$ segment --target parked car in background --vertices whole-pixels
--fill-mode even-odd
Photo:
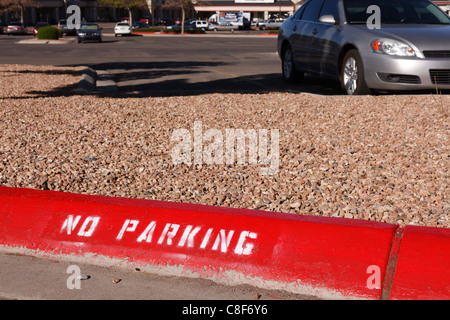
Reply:
[[[145,28],[149,27],[150,26],[146,23],[141,21],[134,21],[132,25],[132,29]]]
[[[77,30],[77,33],[78,43],[88,40],[89,41],[95,41],[102,42],[102,35],[101,28],[95,23],[83,23],[85,24],[81,24],[80,29]]]
[[[173,25],[171,25],[166,27],[167,30],[173,30],[171,31],[181,30],[181,23]],[[184,29],[186,30],[193,29],[195,26],[189,23],[185,23],[184,25]]]
[[[195,20],[190,23],[194,25],[194,28],[200,29],[204,31],[206,31],[208,28],[208,22],[204,20]]]
[[[131,35],[132,33],[132,27],[126,22],[117,22],[114,29],[115,37],[116,37],[119,35],[123,36],[124,35]]]
[[[213,31],[229,31],[234,32],[238,27],[235,26],[230,23],[219,24],[216,22],[209,22],[208,25],[208,29],[206,30]]]
[[[58,22],[57,28],[61,30],[64,35],[75,35],[77,34],[77,30],[74,28],[68,28],[67,24],[67,20],[65,19],[63,19]]]
[[[188,22],[185,22],[184,27],[185,30],[190,30],[195,29],[204,30],[204,31],[208,29],[208,22],[207,22],[204,20],[192,20]],[[167,27],[168,30],[180,30],[181,28],[181,24],[182,23],[170,26]]]
[[[38,32],[39,28],[47,26],[49,26],[49,23],[47,22],[39,22],[34,26],[33,30],[33,34],[36,36]]]
[[[260,22],[259,22],[255,25],[258,27],[262,30],[275,29],[279,29],[284,21],[285,20],[280,20],[271,19]]]
[[[146,23],[146,24],[151,25],[152,23],[152,18],[150,17],[146,17],[148,18],[141,18],[139,21]]]
[[[161,18],[160,20],[159,18],[158,25],[166,26],[169,26],[174,25],[174,20],[167,18]]]
[[[12,22],[8,24],[7,29],[7,33],[8,35],[15,34],[26,34],[27,32],[26,28],[23,23],[19,22]]]
[[[367,94],[376,91],[450,89],[450,17],[429,0],[307,0],[297,12],[283,23],[278,36],[278,52],[282,62],[282,76],[289,82],[302,80],[304,73],[308,73],[340,80],[342,90],[349,95]],[[379,28],[367,28],[373,11],[367,9],[374,4],[380,8]]]

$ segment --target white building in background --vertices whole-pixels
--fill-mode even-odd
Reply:
[[[299,5],[295,4],[300,0],[221,0],[209,0],[204,2],[194,3],[194,8],[200,18],[207,18],[217,12],[249,12],[251,15],[251,20],[265,20],[271,18],[285,18],[293,14],[298,9]]]

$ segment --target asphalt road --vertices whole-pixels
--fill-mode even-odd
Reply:
[[[157,96],[169,93],[183,94],[208,93],[227,93],[242,92],[255,93],[278,92],[305,92],[325,94],[339,94],[338,84],[331,81],[309,77],[301,84],[288,84],[283,81],[281,74],[281,62],[276,51],[276,36],[258,36],[256,32],[242,32],[199,35],[174,36],[166,35],[115,37],[108,28],[104,28],[104,39],[103,43],[76,43],[52,45],[34,44],[18,44],[18,41],[34,37],[30,36],[14,36],[0,35],[0,64],[9,64],[16,63],[23,64],[77,66],[89,66],[95,69],[109,70],[121,93]]]

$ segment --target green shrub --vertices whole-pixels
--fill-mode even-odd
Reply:
[[[205,33],[205,31],[201,29],[188,29],[184,31],[186,32],[184,33],[195,34],[201,34]],[[162,32],[167,33],[181,33],[181,29],[163,29]]]
[[[54,40],[58,40],[60,37],[60,32],[62,31],[57,29],[57,28],[49,26],[45,26],[47,27],[43,27],[39,28],[37,35],[37,39]]]
[[[135,29],[132,31],[141,32],[160,32],[161,30],[161,28],[155,27],[147,27],[145,28],[141,28]]]

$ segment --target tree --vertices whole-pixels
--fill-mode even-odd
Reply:
[[[146,1],[148,8],[149,11],[152,19],[152,26],[154,26],[154,0],[146,0]]]
[[[131,26],[132,24],[132,10],[138,8],[143,8],[147,6],[147,0],[98,0],[99,3],[109,5],[117,8],[126,9],[128,12],[130,23]]]
[[[3,11],[7,11],[20,10],[20,12],[21,22],[24,23],[24,13],[26,9],[27,8],[32,7],[36,7],[37,3],[33,0],[0,0],[0,9]]]
[[[173,7],[177,7],[181,9],[182,16],[181,23],[181,34],[184,34],[184,26],[186,14],[186,10],[192,7],[194,1],[190,0],[166,0],[163,6],[167,8]]]

